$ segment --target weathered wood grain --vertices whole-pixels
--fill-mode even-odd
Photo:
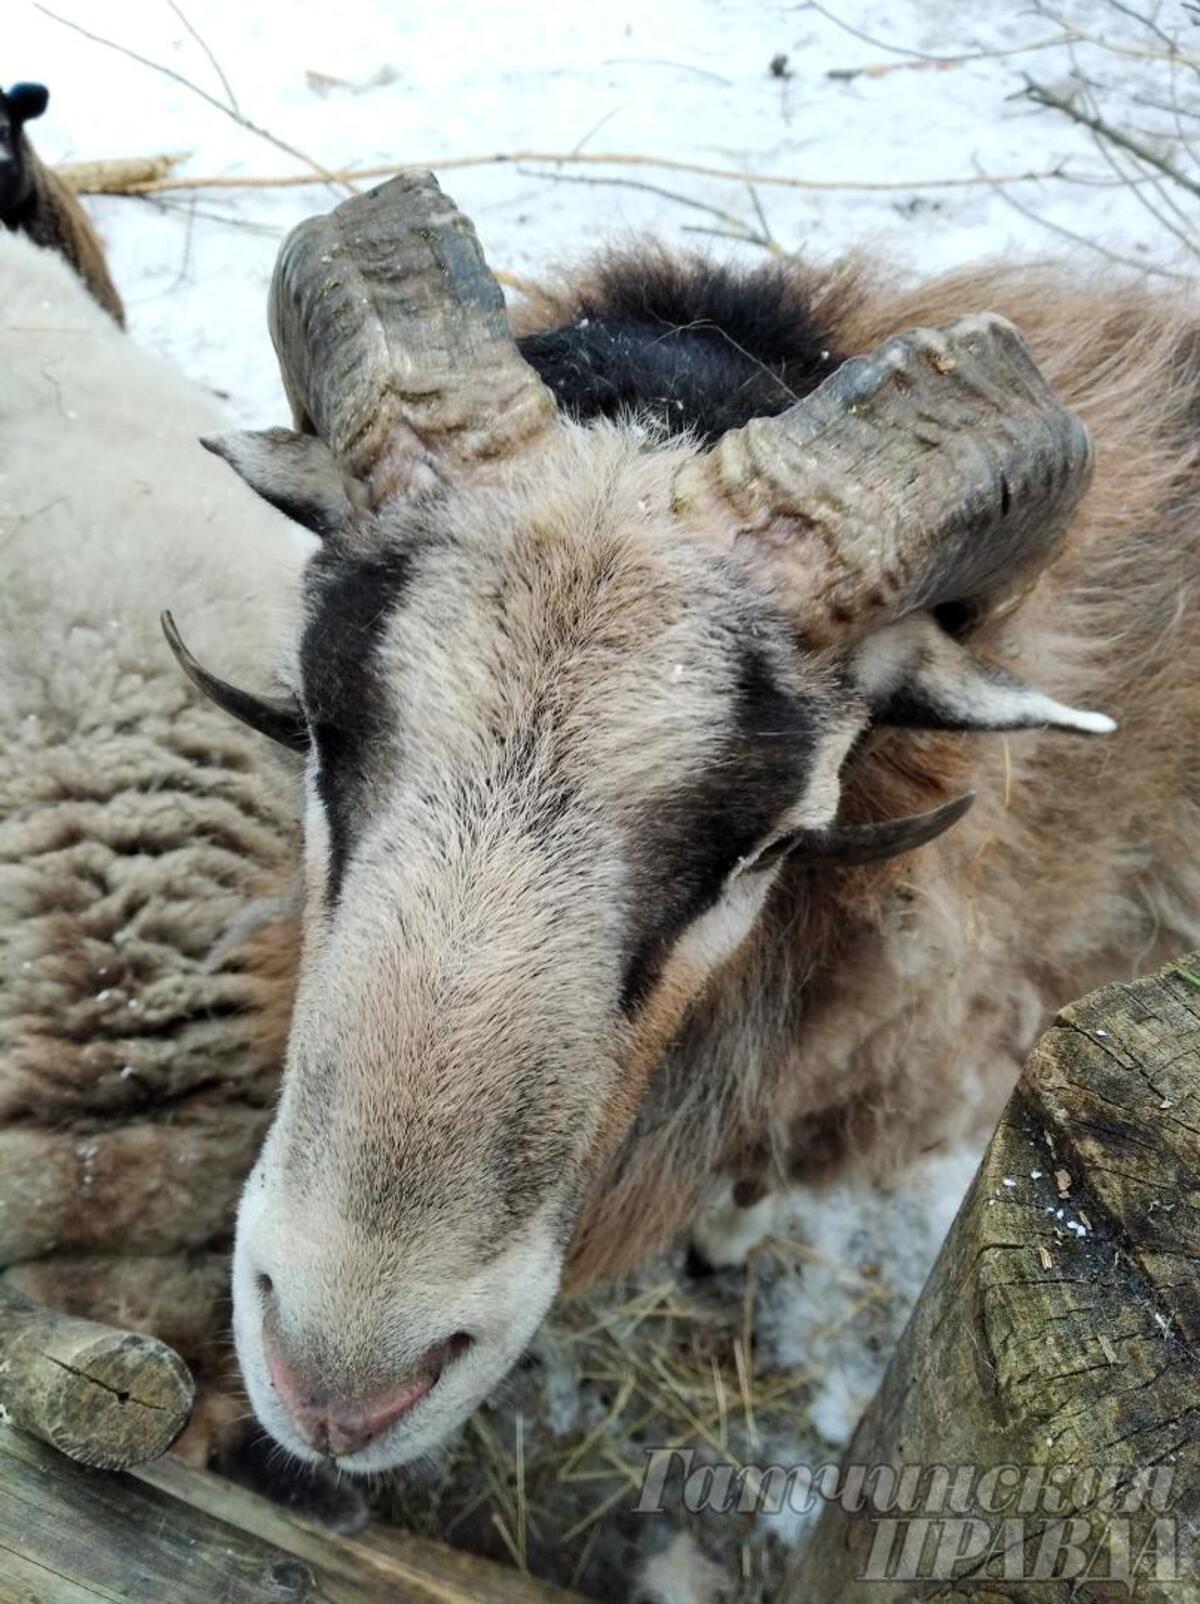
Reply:
[[[284,1550],[193,1509],[165,1493],[124,1476],[84,1468],[8,1427],[0,1430],[0,1603],[58,1604],[59,1598],[117,1600],[135,1604],[348,1604],[379,1604],[381,1589],[330,1576]],[[22,1594],[12,1577],[26,1579],[44,1573],[44,1589]],[[396,1593],[397,1604],[410,1604],[424,1596]]]
[[[115,1475],[81,1467],[10,1427],[0,1427],[0,1604],[226,1604],[571,1604],[574,1597],[489,1563],[398,1533],[368,1532],[350,1540],[302,1523],[266,1500],[211,1475],[165,1459],[132,1475]]]
[[[223,1479],[167,1458],[135,1471],[137,1479],[303,1558],[352,1576],[377,1575],[394,1586],[408,1585],[415,1600],[437,1599],[443,1604],[569,1604],[576,1596],[507,1568],[394,1528],[375,1524],[352,1536],[337,1535],[290,1514],[271,1501]],[[381,1596],[406,1598],[410,1595],[388,1591]]]
[[[950,1513],[989,1519],[997,1538],[989,1557],[971,1555],[939,1580],[929,1574],[936,1529],[909,1577],[879,1576],[881,1519],[896,1518],[912,1533],[927,1507],[888,1509],[869,1489],[859,1509],[830,1502],[784,1593],[783,1604],[908,1604],[923,1600],[1051,1604],[1136,1598],[1140,1604],[1191,1604],[1200,1599],[1200,1453],[1200,960],[1198,956],[1131,985],[1110,986],[1063,1010],[1030,1059],[875,1399],[858,1427],[842,1466],[973,1467],[974,1475],[1012,1465],[1027,1490],[1039,1467],[1058,1489],[1031,1509],[933,1509],[933,1526]],[[1057,1539],[1054,1520],[1087,1520],[1090,1579],[1035,1574]],[[1142,1567],[1128,1588],[1102,1546],[1120,1539],[1123,1518]],[[1090,1469],[1111,1480],[1108,1509]],[[1143,1506],[1129,1515],[1125,1499]]]
[[[0,1402],[6,1418],[84,1464],[119,1470],[164,1454],[186,1425],[194,1403],[194,1386],[187,1368],[171,1348],[153,1338],[83,1320],[40,1305],[0,1281]]]

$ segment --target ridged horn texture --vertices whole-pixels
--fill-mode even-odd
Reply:
[[[1090,480],[1093,457],[1087,427],[1055,397],[1014,325],[995,314],[960,319],[942,329],[918,328],[895,335],[869,355],[844,362],[816,391],[785,413],[726,433],[709,454],[686,465],[675,479],[675,506],[686,516],[716,498],[741,535],[762,535],[780,555],[775,569],[782,594],[818,635],[855,635],[911,611],[950,602],[993,605],[1019,588],[1053,553]]]
[[[329,446],[343,471],[366,484],[372,505],[429,485],[446,474],[510,456],[539,435],[556,415],[554,397],[520,356],[510,333],[502,292],[486,266],[473,226],[442,193],[432,174],[414,171],[346,201],[326,215],[307,220],[288,235],[277,260],[269,304],[270,328],[297,427],[313,429]]]

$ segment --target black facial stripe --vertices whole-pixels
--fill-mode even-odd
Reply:
[[[654,419],[669,435],[691,431],[708,444],[754,417],[778,415],[814,389],[840,362],[794,274],[774,263],[746,272],[702,260],[633,255],[612,260],[601,272],[598,286],[566,327],[532,333],[517,341],[522,352],[570,414],[584,421],[632,412]]]
[[[636,1011],[653,988],[672,947],[686,926],[714,904],[730,872],[761,840],[802,793],[817,737],[813,711],[778,685],[765,652],[748,639],[739,648],[737,685],[731,725],[706,777],[665,799],[646,823],[639,840],[633,930],[622,979],[621,1003],[626,1012]]]
[[[376,663],[377,646],[411,576],[412,554],[407,550],[385,552],[370,558],[349,558],[332,551],[319,553],[310,564],[308,583],[308,616],[301,643],[300,663],[304,702],[317,759],[317,785],[329,832],[328,899],[336,903],[349,854],[361,819],[363,795],[369,775],[372,748],[387,725],[389,709]]]
[[[316,501],[299,495],[291,496],[284,493],[273,492],[269,494],[260,489],[259,493],[285,517],[323,538],[338,535],[342,521],[328,518],[324,510]]]

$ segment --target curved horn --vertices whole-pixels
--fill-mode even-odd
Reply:
[[[555,399],[520,355],[510,333],[502,292],[486,266],[473,226],[444,195],[431,173],[411,172],[343,202],[330,214],[305,221],[289,235],[279,254],[270,295],[270,328],[297,427],[314,429],[330,448],[342,469],[367,484],[372,504],[437,481],[441,471],[506,457],[537,437],[555,416]]]
[[[293,698],[270,699],[256,696],[238,688],[212,674],[201,666],[183,642],[170,612],[165,610],[160,616],[160,623],[169,646],[186,675],[201,692],[225,711],[258,732],[294,751],[305,753],[309,746],[307,726],[299,703]]]
[[[962,318],[942,329],[919,328],[895,335],[869,355],[844,362],[818,389],[787,412],[726,433],[707,456],[688,461],[675,478],[675,505],[686,514],[695,504],[716,500],[739,534],[763,534],[786,553],[776,578],[816,636],[852,636],[916,609],[949,602],[982,603],[1014,590],[1056,547],[1091,477],[1092,449],[1087,429],[1052,393],[1017,329],[996,314]]]
[[[797,831],[771,842],[748,867],[752,870],[768,867],[784,856],[793,857],[812,866],[850,867],[880,862],[916,850],[941,836],[961,819],[975,802],[974,793],[966,793],[925,813],[863,824],[831,823],[825,826]]]

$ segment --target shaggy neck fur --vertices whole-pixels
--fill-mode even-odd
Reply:
[[[951,621],[986,659],[1033,674],[1049,693],[1113,713],[1122,733],[1099,745],[1034,731],[1002,735],[873,730],[858,743],[843,771],[843,817],[862,820],[922,810],[970,788],[981,798],[965,824],[919,855],[882,866],[835,873],[786,868],[754,933],[693,1007],[652,1076],[634,1128],[596,1184],[573,1246],[574,1285],[631,1267],[682,1229],[715,1171],[730,1173],[750,1190],[788,1178],[819,1179],[854,1158],[884,1176],[915,1153],[992,1120],[1034,1037],[1057,1005],[1094,984],[1140,972],[1200,936],[1195,701],[1199,680],[1196,422],[1200,371],[1195,315],[1135,285],[1090,287],[1047,266],[964,271],[913,289],[899,291],[853,263],[825,276],[796,266],[785,271],[810,359],[823,350],[864,351],[898,327],[936,323],[988,306],[1015,321],[1051,384],[1091,427],[1099,448],[1095,482],[1058,561],[1005,617]],[[526,317],[570,329],[591,316],[629,263],[609,262],[589,281],[546,296]],[[690,341],[703,288],[677,301],[678,339]],[[780,351],[740,337],[748,365],[780,363]],[[584,384],[568,402],[584,412],[591,392]],[[779,277],[764,276],[773,305]]]

